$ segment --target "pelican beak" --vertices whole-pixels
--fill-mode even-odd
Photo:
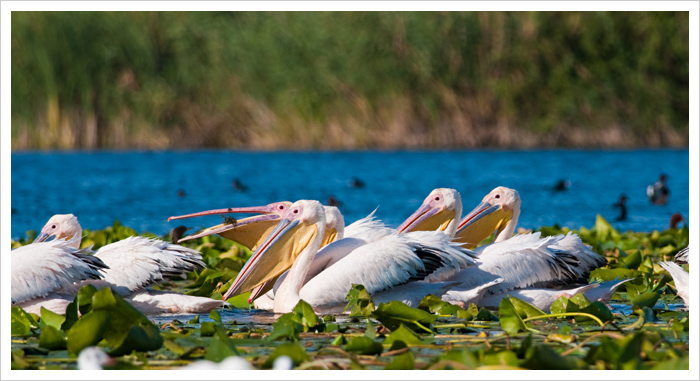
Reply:
[[[250,207],[217,209],[185,215],[168,217],[168,221],[173,220],[209,215],[231,213],[253,213],[262,215],[254,216],[228,222],[205,229],[198,233],[184,237],[179,242],[190,240],[213,234],[218,234],[223,237],[230,240],[235,241],[255,251],[257,247],[272,230],[279,221],[280,217],[277,210],[273,209],[272,204],[262,206]]]
[[[484,201],[462,219],[458,227],[455,237],[455,241],[460,242],[465,242],[462,247],[469,248],[473,248],[480,242],[496,231],[501,231],[513,217],[513,212],[502,208],[502,205],[492,205],[488,202]]]
[[[279,223],[258,248],[244,266],[223,298],[225,300],[232,296],[248,291],[261,284],[278,276],[291,267],[296,258],[313,240],[317,233],[316,225],[301,223],[297,220],[282,219]]]
[[[202,216],[219,214],[238,213],[263,214],[269,214],[275,212],[268,204],[263,206],[248,207],[234,208],[229,208],[217,209],[205,211],[184,215],[176,216],[172,216],[168,218],[168,222],[172,220],[176,220],[189,218]]]
[[[420,208],[401,224],[397,230],[398,232],[415,231],[444,231],[451,222],[456,218],[456,214],[455,210],[448,210],[441,207],[435,207],[428,204],[424,203]]]
[[[270,214],[268,215],[254,216],[240,219],[232,223],[225,223],[205,229],[195,234],[182,238],[178,242],[194,239],[213,234],[218,234],[225,238],[240,243],[254,251],[258,246],[274,228],[281,218],[278,215]]]
[[[43,242],[47,240],[47,239],[51,237],[49,234],[42,232],[41,232],[39,236],[34,240],[34,243]]]
[[[321,248],[325,246],[330,243],[335,241],[337,237],[337,230],[334,228],[326,228],[324,234],[321,245]]]

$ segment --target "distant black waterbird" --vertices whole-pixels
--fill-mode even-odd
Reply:
[[[613,207],[620,208],[620,214],[616,219],[616,221],[624,221],[627,219],[627,215],[626,202],[627,198],[624,194],[619,197],[618,203],[613,204]]]
[[[568,180],[564,179],[560,179],[554,187],[553,190],[557,192],[561,191],[565,191],[571,186],[571,182]]]
[[[183,189],[179,189],[177,192],[178,196],[181,197],[185,197],[186,195],[185,191]]]
[[[171,241],[173,244],[177,244],[179,240],[184,234],[187,230],[192,229],[182,225],[181,225],[172,229],[171,234]]]
[[[332,195],[329,195],[328,199],[327,200],[327,205],[330,206],[339,206],[343,203],[336,198]]]
[[[232,181],[232,185],[235,190],[242,192],[244,192],[248,190],[248,187],[241,182],[238,178],[236,178]]]
[[[362,188],[365,186],[365,183],[361,180],[354,176],[351,182],[352,187],[357,189]]]
[[[659,178],[655,183],[648,186],[646,192],[647,196],[651,202],[655,205],[666,205],[667,203],[670,192],[668,187],[666,183],[666,175],[662,173]]]

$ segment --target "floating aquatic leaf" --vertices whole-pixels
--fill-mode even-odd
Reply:
[[[65,333],[54,327],[50,325],[46,325],[42,330],[39,341],[39,346],[46,349],[51,350],[61,350],[67,348],[67,341]]]
[[[304,327],[299,318],[295,313],[288,313],[280,316],[277,321],[273,325],[273,330],[267,338],[269,340],[278,340],[283,339],[295,341],[299,339],[299,333],[303,331]]]
[[[553,349],[543,344],[534,345],[528,352],[525,359],[521,365],[523,368],[538,370],[546,369],[553,370],[569,370],[582,368],[585,364],[572,357],[563,357]]]
[[[460,307],[444,301],[437,297],[433,295],[426,295],[421,301],[418,307],[419,309],[434,313],[437,313],[441,315],[456,315],[460,311],[465,311]]]
[[[66,319],[66,316],[64,315],[57,314],[47,309],[42,306],[41,309],[41,319],[46,325],[51,326],[55,328],[60,330],[62,326]]]
[[[413,331],[402,324],[400,324],[399,328],[394,331],[385,339],[384,344],[387,345],[391,345],[395,341],[399,340],[408,345],[416,344],[420,344],[423,342],[419,336]]]
[[[624,266],[628,269],[637,269],[640,265],[642,262],[642,256],[639,251],[640,250],[636,250],[630,254],[629,253],[623,262]]]
[[[264,368],[271,368],[274,362],[274,360],[283,355],[290,357],[293,362],[294,366],[298,366],[309,358],[303,346],[297,343],[290,343],[288,344],[284,344],[277,347],[275,349],[265,361],[262,366]]]
[[[468,368],[476,369],[479,365],[479,362],[469,349],[465,348],[460,350],[452,350],[448,352],[441,356],[441,359],[449,361],[453,361],[463,365]]]
[[[481,307],[478,312],[476,316],[476,320],[481,321],[492,321],[497,322],[500,320],[499,317],[489,310],[484,307]]]
[[[657,292],[647,292],[637,296],[632,299],[632,305],[640,307],[653,307],[656,303],[659,298],[660,294]]]
[[[111,289],[107,287],[96,292],[93,297],[92,308],[93,312],[104,311],[109,312],[111,318],[108,326],[104,333],[104,337],[114,349],[109,354],[113,356],[118,356],[129,353],[133,350],[140,351],[144,351],[155,350],[161,347],[163,343],[163,339],[158,328],[147,318],[127,302],[117,293],[113,293]]]
[[[306,301],[300,300],[294,308],[292,312],[298,316],[302,324],[305,328],[305,331],[314,328],[318,325],[318,318],[312,308]]]
[[[378,306],[376,310],[372,312],[372,317],[379,321],[391,331],[398,329],[401,323],[414,330],[419,330],[422,332],[432,333],[430,326],[438,317],[425,311],[410,307],[403,303],[398,301],[392,301],[388,304],[383,303]]]
[[[518,314],[522,318],[526,318],[545,315],[545,313],[531,304],[521,300],[515,297],[508,295],[508,298],[512,304]]]
[[[517,356],[513,351],[507,350],[502,350],[504,351],[493,352],[485,354],[483,360],[484,365],[502,365],[515,367],[519,366]]]
[[[349,352],[356,352],[363,355],[377,355],[382,353],[383,349],[382,344],[375,341],[370,338],[363,336],[359,336],[351,339],[346,346],[345,350]]]
[[[77,355],[83,349],[89,346],[94,346],[103,339],[104,333],[107,329],[111,319],[112,315],[106,311],[94,311],[81,317],[70,329],[67,333],[67,348],[69,353]]]
[[[635,278],[641,275],[642,273],[637,271],[624,268],[616,268],[612,269],[606,268],[599,268],[591,271],[589,279],[602,282],[614,280],[618,279],[623,280],[621,279]]]
[[[19,307],[13,305],[11,313],[11,336],[30,336],[32,328],[38,328],[38,323],[25,311]]]
[[[222,327],[217,327],[216,333],[211,340],[205,356],[205,359],[210,361],[219,362],[230,356],[238,356],[239,352],[233,342],[228,336]]]
[[[335,338],[330,344],[333,345],[344,345],[348,342],[344,335],[341,334]]]
[[[233,307],[246,310],[250,308],[251,308],[251,304],[247,302],[250,296],[250,292],[245,292],[247,293],[240,294],[226,300],[226,302],[230,303]],[[213,294],[211,297],[214,298]]]
[[[409,349],[409,351],[396,356],[386,365],[385,370],[410,370],[415,369],[415,357],[413,353]]]
[[[369,317],[375,309],[375,307],[370,296],[363,285],[353,284],[346,297],[348,303],[343,311],[350,309],[350,316],[360,316]]]
[[[209,337],[213,336],[216,332],[217,328],[217,324],[213,322],[202,322],[200,326],[200,336],[203,337]]]
[[[517,312],[515,308],[509,298],[502,298],[499,307],[500,324],[504,331],[510,335],[514,335],[520,332],[527,331],[527,327]]]

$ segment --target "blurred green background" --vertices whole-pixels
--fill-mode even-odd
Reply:
[[[689,25],[687,12],[12,12],[12,149],[149,149],[218,147],[264,149],[306,149],[544,147],[688,147],[689,99]]]

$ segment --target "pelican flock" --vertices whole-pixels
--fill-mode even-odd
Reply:
[[[455,189],[439,188],[430,192],[416,211],[395,229],[387,226],[374,216],[377,210],[347,226],[339,209],[313,200],[281,201],[259,206],[216,209],[170,217],[167,221],[219,214],[254,214],[240,219],[227,217],[223,223],[180,239],[179,243],[215,234],[248,247],[254,253],[231,282],[221,300],[152,290],[150,286],[206,267],[199,252],[180,245],[143,237],[132,237],[105,246],[94,252],[89,248],[80,249],[82,230],[76,217],[70,214],[53,216],[43,228],[35,242],[12,251],[12,304],[38,314],[43,307],[62,314],[84,284],[111,288],[144,313],[204,312],[221,307],[230,297],[250,292],[249,302],[257,308],[282,313],[291,311],[300,300],[307,301],[317,312],[328,313],[342,312],[346,304],[346,294],[355,283],[363,285],[376,303],[398,300],[415,307],[426,295],[432,294],[447,302],[465,307],[474,302],[478,306],[495,307],[508,295],[521,298],[546,312],[559,296],[585,295],[589,300],[608,301],[616,288],[628,280],[588,284],[589,273],[607,263],[606,259],[593,251],[575,234],[542,237],[540,232],[515,235],[522,202],[516,190],[498,186],[482,198],[482,202],[464,216],[461,195]],[[659,264],[672,274],[679,296],[687,297],[687,273],[673,262]],[[493,234],[493,243],[476,246]]]

